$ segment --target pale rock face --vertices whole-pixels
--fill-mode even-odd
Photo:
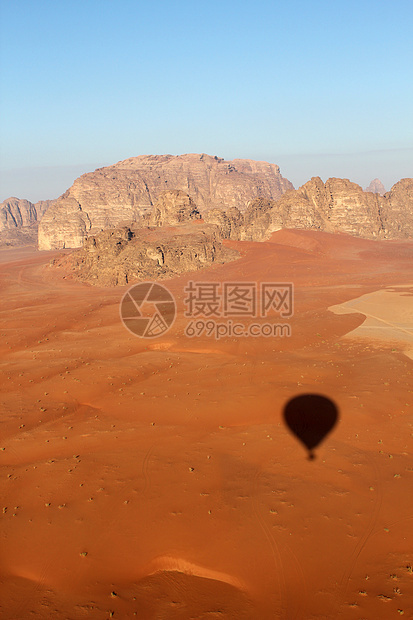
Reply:
[[[279,201],[274,205],[271,216],[272,225],[269,232],[272,232],[275,227],[313,229],[323,230],[329,232],[345,232],[356,236],[375,237],[381,235],[381,226],[379,218],[379,203],[377,197],[372,194],[366,194],[360,186],[345,179],[331,178],[325,183],[318,177],[314,177],[297,191],[289,192]]]
[[[13,197],[4,201],[0,206],[0,230],[9,229],[15,229],[30,225],[37,222],[37,212],[34,204],[26,200]]]
[[[360,186],[345,179],[337,179],[333,178],[328,180],[325,185],[327,195],[329,199],[328,205],[329,209],[327,216],[325,230],[344,232],[352,235],[373,238],[383,236],[383,230],[382,223],[380,219],[380,200],[379,196],[371,193],[365,193]]]
[[[150,213],[131,225],[104,230],[97,234],[85,235],[83,247],[76,250],[68,256],[56,260],[54,264],[63,268],[76,278],[100,286],[115,286],[142,279],[160,279],[203,268],[216,262],[223,263],[237,258],[239,253],[223,246],[219,227],[209,223],[202,222],[200,214],[194,202],[189,196],[178,190],[162,192]],[[63,198],[59,203],[59,208],[63,209],[71,199]],[[78,215],[82,211],[78,205]],[[52,241],[57,244],[58,239]]]
[[[35,204],[23,199],[12,197],[0,204],[0,246],[22,246],[30,244],[36,244],[37,238],[37,227],[39,221],[47,209],[53,201],[40,201]]]
[[[244,222],[240,232],[240,239],[250,241],[261,241],[268,237],[268,232],[271,221],[271,210],[275,202],[273,201],[262,199],[255,199],[249,206],[244,215]]]
[[[208,223],[216,225],[222,237],[228,239],[239,240],[240,238],[241,229],[244,223],[244,216],[235,206],[226,211],[217,208],[211,209],[205,212],[203,219]]]
[[[44,214],[50,206],[56,202],[56,200],[42,200],[35,203],[36,212],[37,214],[37,219],[39,223]]]
[[[315,228],[324,229],[323,224],[329,213],[329,201],[331,197],[326,189],[326,187],[319,177],[314,177],[298,190],[290,192],[283,202],[274,206],[271,215],[271,229],[280,227]]]
[[[396,183],[388,193],[386,193],[382,199],[382,218],[386,236],[394,238],[413,238],[413,178],[405,178]]]
[[[242,240],[261,241],[269,238],[272,233],[282,228],[314,229],[329,232],[340,232],[371,239],[380,238],[406,238],[413,237],[413,179],[403,179],[393,186],[392,190],[383,197],[378,194],[363,191],[360,186],[345,179],[332,178],[325,183],[318,177],[314,177],[297,190],[288,190],[278,201],[259,199],[252,202],[244,214],[244,222],[240,229],[238,238]],[[224,221],[225,213],[219,218]],[[221,230],[225,234],[225,226]]]
[[[0,230],[19,228],[30,226],[38,223],[45,212],[54,201],[49,200],[45,201],[40,201],[34,204],[27,200],[11,197],[0,204]]]
[[[293,188],[292,184],[281,176],[279,167],[273,164],[244,160],[228,161],[203,154],[190,154],[178,156],[167,155],[157,156],[141,156],[125,160],[113,165],[79,177],[72,186],[47,212],[49,217],[43,219],[39,232],[39,249],[80,246],[86,234],[93,234],[101,230],[134,221],[146,216],[161,194],[167,190],[178,190],[189,195],[203,213],[212,208],[227,208],[236,207],[243,212],[256,197],[279,198],[286,191]],[[73,218],[68,202],[64,210],[61,206],[61,200],[72,199],[71,208],[74,214],[80,206],[91,227],[80,218]],[[73,223],[69,227],[66,220]]]
[[[46,211],[39,225],[38,236],[38,246],[40,250],[62,249],[68,247],[79,247],[83,245],[84,240],[91,229],[91,223],[87,214],[82,209],[78,202],[73,197],[60,197],[53,206]],[[71,245],[67,246],[68,238]]]
[[[379,194],[382,196],[384,195],[386,191],[384,186],[382,182],[377,178],[373,180],[365,190],[366,192],[370,192]]]
[[[174,226],[188,221],[202,218],[193,200],[188,195],[181,191],[177,190],[170,190],[162,193],[159,197],[154,206],[148,221],[149,226]]]

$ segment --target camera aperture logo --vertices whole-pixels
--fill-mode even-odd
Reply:
[[[286,322],[275,322],[273,318],[290,319],[294,312],[293,295],[294,291],[293,284],[288,282],[201,282],[189,281],[184,290],[185,317],[189,319],[184,329],[184,335],[191,338],[204,336],[213,337],[217,340],[226,337],[291,337],[291,325]],[[176,305],[174,297],[166,287],[153,282],[145,282],[131,287],[125,294],[121,302],[120,311],[121,318],[126,328],[140,338],[154,338],[162,335],[171,328],[176,317]]]
[[[123,323],[128,330],[135,335],[142,338],[153,338],[161,336],[171,328],[176,316],[176,304],[173,296],[167,288],[159,284],[151,282],[145,282],[131,287],[125,294],[120,305],[120,314]]]

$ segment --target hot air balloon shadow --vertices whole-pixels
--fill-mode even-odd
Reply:
[[[334,427],[338,419],[338,409],[332,400],[324,396],[317,394],[302,394],[291,399],[286,405],[284,409],[284,421],[292,433],[305,445],[309,452],[309,461],[315,458],[314,450]]]

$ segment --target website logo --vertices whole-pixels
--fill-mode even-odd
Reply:
[[[147,282],[135,285],[127,291],[122,299],[120,306],[120,315],[123,323],[130,332],[139,337],[149,339],[158,337],[162,335],[170,329],[176,317],[176,305],[174,297],[167,288],[159,284],[151,282]]]

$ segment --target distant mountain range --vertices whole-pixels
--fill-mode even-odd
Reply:
[[[41,201],[35,204],[15,198],[8,199],[0,205],[0,245],[20,245],[37,242],[40,250],[82,247],[85,239],[104,230],[135,223],[148,225],[147,215],[166,190],[177,190],[190,197],[205,220],[218,226],[224,238],[262,240],[279,228],[308,228],[334,232],[342,232],[368,238],[413,238],[413,179],[402,179],[386,194],[381,182],[376,178],[364,192],[360,186],[345,179],[329,179],[325,183],[317,176],[295,191],[291,182],[282,177],[278,166],[265,162],[238,159],[230,161],[204,154],[189,154],[178,156],[167,155],[134,157],[80,176],[61,197],[53,201]]]

